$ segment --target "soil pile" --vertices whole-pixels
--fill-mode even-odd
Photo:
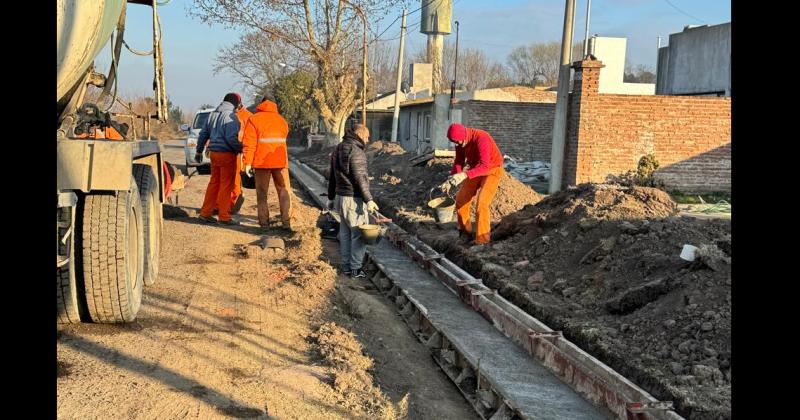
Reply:
[[[569,228],[574,226],[587,227],[594,225],[603,220],[615,220],[661,218],[676,214],[677,206],[666,192],[653,188],[637,187],[630,188],[604,184],[583,184],[549,196],[534,206],[527,206],[521,211],[509,215],[499,223],[492,238],[499,240],[522,231],[551,227]]]
[[[373,382],[372,377],[368,371],[373,368],[373,360],[363,354],[361,345],[352,333],[343,329],[334,323],[329,322],[322,325],[312,337],[316,342],[320,353],[326,364],[331,367],[334,376],[333,385],[340,397],[338,403],[349,409],[354,409],[364,410],[370,418],[391,419],[406,418],[408,400],[407,396],[396,405],[387,398]]]
[[[428,236],[424,239],[451,257],[505,297],[554,328],[562,329],[567,337],[662,400],[673,400],[679,413],[691,419],[730,418],[731,340],[730,221],[674,217],[675,205],[666,193],[652,188],[628,188],[604,185],[582,185],[554,195],[505,218],[498,224],[492,244],[464,249],[449,235]],[[700,247],[697,260],[689,263],[678,256],[684,243]]]
[[[433,215],[426,203],[431,199],[444,194],[436,188],[448,178],[453,162],[453,158],[434,158],[419,166],[412,166],[410,160],[416,155],[408,153],[397,143],[377,141],[368,144],[366,150],[369,169],[371,191],[377,203],[393,217],[404,217],[413,222],[432,221]],[[498,221],[503,217],[519,210],[526,205],[536,203],[543,197],[510,175],[505,174],[499,185],[495,198],[490,209],[493,221]],[[305,151],[296,155],[299,159],[327,177],[329,170],[331,147],[316,151]],[[450,193],[455,194],[455,190]]]

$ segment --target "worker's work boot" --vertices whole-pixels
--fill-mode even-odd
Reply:
[[[222,221],[219,222],[220,224],[232,226],[239,226],[240,224],[238,221],[231,219],[230,220]]]
[[[217,223],[217,221],[214,217],[208,216],[210,217],[204,217],[206,216],[199,215],[198,218],[202,223],[212,224]]]
[[[361,269],[355,269],[351,271],[350,276],[352,278],[366,278],[366,273]]]
[[[462,230],[459,230],[459,235],[458,239],[460,244],[466,244],[472,241],[473,241],[473,235],[470,233],[466,232]]]
[[[238,214],[245,200],[243,194],[240,194],[234,204],[230,211],[232,215],[233,214]]]

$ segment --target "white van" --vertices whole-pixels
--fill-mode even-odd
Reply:
[[[210,113],[216,109],[214,108],[206,108],[198,111],[196,114],[191,127],[187,124],[182,125],[181,128],[189,133],[188,134],[185,145],[185,152],[187,171],[188,167],[209,166],[210,169],[210,159],[204,155],[201,162],[195,161],[196,148],[198,135],[208,120]]]

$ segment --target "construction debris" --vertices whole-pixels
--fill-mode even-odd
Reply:
[[[512,158],[506,155],[505,157],[504,166],[506,172],[526,185],[532,185],[536,183],[547,182],[550,180],[550,175],[551,171],[549,162],[540,161],[518,162]]]

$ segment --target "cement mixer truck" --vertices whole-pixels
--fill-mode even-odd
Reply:
[[[161,48],[161,30],[156,1],[126,0],[56,0],[57,14],[57,323],[117,323],[134,321],[141,304],[143,286],[152,284],[158,276],[162,225],[162,204],[165,198],[165,173],[159,143],[150,139],[150,121],[167,122],[167,111]],[[124,41],[125,15],[128,7],[148,6],[152,9],[153,49],[149,53],[133,50],[133,54],[153,56],[155,110],[139,116],[128,104],[128,111],[111,112],[126,105],[117,95],[117,69],[122,46],[130,47]],[[96,72],[93,61],[107,44],[111,46],[111,68],[107,75]],[[94,104],[86,100],[90,85],[103,90]],[[137,134],[136,125],[142,125],[145,129]]]

